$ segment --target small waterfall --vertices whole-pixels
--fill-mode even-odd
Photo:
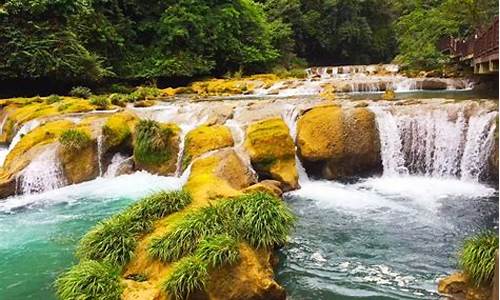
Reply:
[[[120,153],[116,153],[112,158],[110,163],[104,175],[104,177],[108,178],[112,178],[117,176],[118,172],[122,166],[123,163],[131,159],[131,157],[124,156],[124,155]]]
[[[488,112],[481,109],[473,110],[470,106],[459,104],[450,104],[431,107],[423,105],[409,107],[390,107],[374,106],[370,107],[375,114],[381,142],[381,153],[384,170],[384,175],[393,176],[409,174],[417,174],[431,177],[450,178],[478,181],[485,177],[488,167],[488,160],[494,142],[495,122],[494,122],[497,112]]]
[[[175,177],[180,177],[182,174],[182,170],[183,166],[182,163],[184,152],[186,136],[189,131],[195,128],[194,126],[188,125],[181,125],[181,132],[180,137],[179,150],[176,165]]]
[[[102,163],[103,149],[103,136],[101,133],[97,138],[97,156],[99,173],[99,177],[102,177],[103,175],[103,167]]]
[[[34,119],[25,123],[16,134],[12,140],[9,146],[9,150],[12,150],[16,145],[22,138],[25,135],[34,129],[41,125],[41,123],[38,119]]]
[[[37,157],[20,173],[16,179],[16,192],[19,191],[23,194],[31,194],[43,192],[59,188],[65,186],[65,179],[63,175],[62,169],[56,155],[57,149],[55,146],[47,149]]]
[[[296,145],[297,131],[297,122],[300,112],[300,107],[293,105],[286,105],[285,109],[282,115],[282,118],[289,128],[290,135]],[[299,178],[299,183],[302,184],[309,181],[308,175],[299,158],[297,154],[297,148],[296,146],[295,155],[296,166]]]
[[[408,92],[415,91],[419,90],[416,79],[410,78],[397,78],[399,79],[392,81],[391,85],[394,91],[399,93],[404,92]]]

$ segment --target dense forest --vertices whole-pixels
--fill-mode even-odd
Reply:
[[[443,35],[465,36],[487,23],[498,13],[498,0],[241,0],[6,0],[0,1],[0,81],[25,80],[50,80],[73,83],[94,82],[104,79],[141,80],[218,75],[234,72],[252,73],[269,71],[276,67],[287,68],[309,65],[358,64],[389,62],[394,60],[409,68],[432,69],[446,61],[436,48],[436,43]]]

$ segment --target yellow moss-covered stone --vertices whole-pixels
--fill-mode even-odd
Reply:
[[[215,125],[211,126],[203,125],[187,133],[185,142],[182,165],[184,169],[187,167],[192,160],[207,152],[227,147],[230,147],[234,145],[232,134],[228,127],[221,125]]]
[[[27,151],[38,145],[45,145],[57,141],[61,133],[74,126],[73,122],[65,120],[61,120],[57,121],[49,122],[36,128],[24,136],[8,154],[5,160],[3,169],[11,173],[17,172],[26,166],[27,163],[23,156]]]
[[[319,161],[333,158],[336,159],[341,158],[344,152],[344,129],[342,108],[335,106],[322,106],[314,108],[307,112],[298,120],[297,127],[297,141],[301,157],[310,161]]]
[[[138,120],[137,116],[129,112],[121,112],[114,114],[108,118],[102,128],[103,138],[106,150],[107,149],[123,146],[131,147],[132,139],[132,131],[136,124]]]
[[[75,184],[94,179],[99,175],[99,165],[97,151],[97,145],[95,140],[92,140],[88,145],[76,151],[73,149],[66,149],[60,145],[58,154],[62,167],[65,178],[69,184]]]
[[[280,118],[272,118],[253,123],[249,125],[246,132],[245,147],[250,156],[253,165],[256,171],[260,174],[282,182],[285,190],[295,189],[298,188],[298,175],[295,160],[295,145],[289,133],[289,130],[285,122]]]

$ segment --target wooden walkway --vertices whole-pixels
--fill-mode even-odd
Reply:
[[[499,51],[499,20],[497,16],[492,24],[485,30],[477,32],[476,34],[465,39],[445,38],[440,41],[438,46],[441,51],[450,55],[454,60],[468,64],[473,68],[475,74],[491,74],[498,73]]]

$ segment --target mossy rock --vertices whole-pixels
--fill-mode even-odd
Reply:
[[[232,133],[228,127],[221,125],[215,125],[211,126],[203,125],[187,133],[185,142],[182,165],[184,169],[190,164],[192,160],[207,152],[227,147],[232,147],[234,144]]]
[[[106,151],[109,149],[122,148],[120,147],[131,148],[132,146],[132,131],[135,125],[138,121],[138,117],[133,114],[128,112],[122,112],[114,114],[108,118],[102,128],[102,133]]]
[[[313,174],[326,179],[338,179],[375,173],[381,171],[380,145],[379,136],[374,113],[367,108],[359,107],[346,110],[336,106],[318,106],[307,112],[299,119],[297,141],[300,155],[307,169]]]
[[[151,173],[165,176],[175,174],[180,143],[180,137],[181,129],[175,124],[171,123],[165,124],[147,120],[142,120],[136,124],[133,134],[134,160],[137,168],[147,171]]]
[[[295,160],[295,145],[285,122],[280,118],[272,118],[250,124],[246,131],[245,147],[250,156],[252,164],[257,172],[264,178],[269,178],[283,182],[285,191],[298,188],[298,175]]]

